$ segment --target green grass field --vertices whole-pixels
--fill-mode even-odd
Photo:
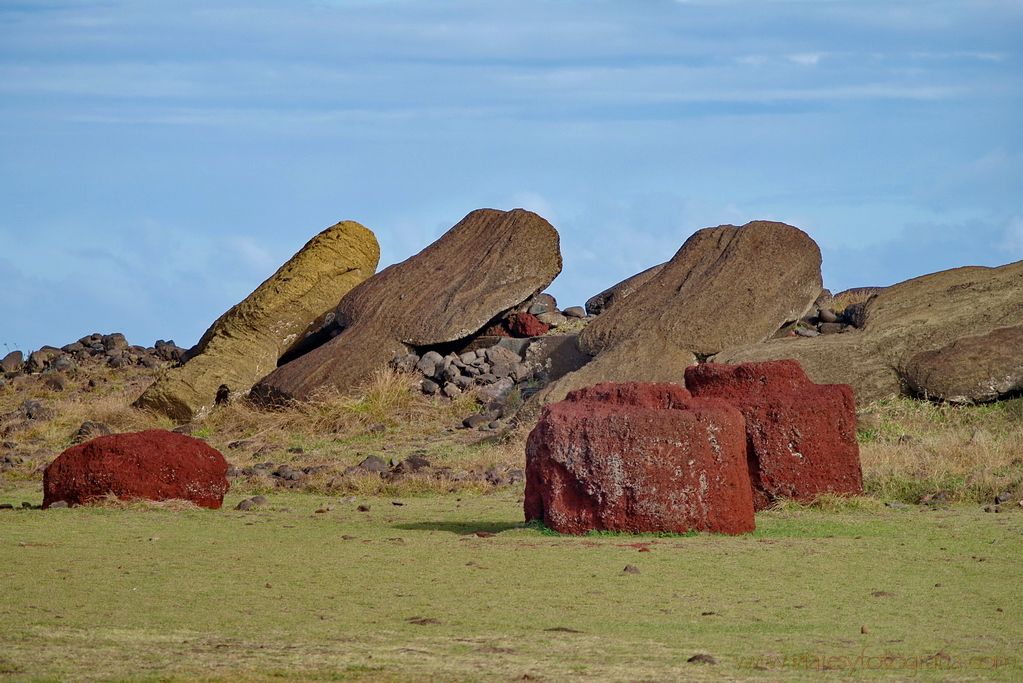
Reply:
[[[870,500],[824,509],[787,507],[757,515],[758,531],[744,537],[562,536],[523,526],[519,491],[504,489],[494,494],[345,500],[301,493],[271,495],[266,510],[233,512],[240,495],[229,496],[223,511],[145,507],[0,511],[0,680],[703,680],[1021,680],[1023,664],[1023,513],[984,514],[977,506],[887,508]],[[0,491],[0,502],[40,501],[37,487]],[[709,654],[717,663],[688,663],[696,654]]]

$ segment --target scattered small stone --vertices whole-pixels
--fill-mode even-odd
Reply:
[[[371,509],[369,505],[363,504],[361,504],[357,507],[357,511],[362,512],[369,512],[370,510]]]
[[[407,620],[408,623],[418,625],[437,625],[441,623],[440,621],[434,618],[430,617],[412,617]]]
[[[869,629],[866,625],[862,625],[860,631],[860,633],[865,635],[869,633]]]
[[[251,499],[245,499],[240,501],[235,508],[235,510],[246,511],[257,507],[256,503]]]
[[[478,428],[487,424],[490,422],[490,418],[483,414],[475,414],[463,419],[462,425],[466,428],[473,429]]]
[[[693,664],[699,664],[716,665],[717,661],[712,655],[701,653],[693,656],[686,660],[687,662]]]
[[[630,574],[639,574],[640,572],[639,568],[632,564],[628,564],[623,568],[623,573]]]
[[[86,420],[82,424],[71,441],[74,443],[80,443],[91,440],[97,437],[111,435],[113,432],[109,426],[103,423]]]
[[[68,508],[69,506],[66,501],[61,500],[59,501],[55,501],[49,505],[48,509],[57,509]]]
[[[64,392],[67,387],[66,379],[61,375],[49,375],[44,382],[44,386],[51,391],[60,392]]]
[[[368,472],[382,473],[388,471],[388,465],[383,459],[375,455],[370,455],[363,459],[357,466],[358,469]]]
[[[818,319],[823,323],[838,323],[838,317],[836,313],[829,309],[825,308],[819,310]]]
[[[892,509],[903,510],[909,509],[911,506],[905,503],[897,501],[889,501],[885,503],[885,506]]]
[[[249,499],[254,503],[259,506],[263,506],[268,504],[268,500],[266,496],[262,495],[257,495]]]
[[[996,496],[994,502],[997,504],[1005,503],[1011,501],[1013,495],[1007,491],[1001,493]]]
[[[387,428],[385,424],[381,423],[376,423],[378,424],[371,425],[367,430],[368,433],[375,434],[382,434],[386,432]]]
[[[315,510],[316,515],[317,514],[323,514],[329,512],[333,509],[330,505],[325,507],[319,508]]]

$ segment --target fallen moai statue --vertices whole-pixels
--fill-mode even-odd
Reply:
[[[387,367],[395,358],[432,347],[469,338],[502,314],[542,291],[560,272],[562,265],[558,232],[539,215],[520,209],[506,211],[483,209],[474,211],[420,253],[399,264],[392,265],[356,287],[342,299],[335,312],[335,337],[278,368],[258,382],[250,395],[261,404],[273,404],[294,400],[308,400],[321,391],[351,391],[372,377],[376,371]]]
[[[356,222],[344,221],[326,229],[312,239],[273,275],[241,302],[226,312],[208,329],[194,349],[189,352],[182,366],[169,369],[134,402],[136,406],[183,421],[212,406],[222,385],[235,394],[246,394],[255,382],[277,367],[279,359],[306,336],[318,329],[326,314],[356,285],[374,274],[379,258],[379,246],[372,232]]]
[[[905,394],[953,399],[963,403],[993,400],[1017,391],[1016,381],[1001,381],[1019,365],[1022,347],[1006,343],[1014,333],[1000,329],[1018,326],[1023,318],[1023,261],[999,267],[964,267],[926,275],[879,290],[861,304],[858,328],[848,333],[807,338],[792,337],[730,348],[711,358],[715,362],[732,364],[791,358],[797,360],[813,382],[851,384],[859,403]],[[945,349],[943,359],[951,364],[941,372],[930,371],[932,357],[925,354]],[[971,386],[959,386],[948,378],[947,371],[956,376],[975,378]]]
[[[698,231],[687,240],[673,258],[624,300],[595,317],[579,335],[579,349],[595,358],[576,372],[571,372],[536,395],[525,413],[526,418],[535,416],[541,404],[563,399],[571,390],[607,381],[634,381],[665,382],[680,381],[686,367],[727,348],[768,339],[786,322],[801,319],[822,292],[820,250],[814,241],[800,229],[782,223],[755,221],[741,227],[723,226]]]

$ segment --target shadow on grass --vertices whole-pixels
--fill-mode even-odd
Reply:
[[[476,522],[427,521],[394,525],[394,528],[411,531],[440,531],[452,533],[459,535],[471,535],[481,532],[494,534],[508,530],[524,528],[525,523],[491,522],[480,521]]]

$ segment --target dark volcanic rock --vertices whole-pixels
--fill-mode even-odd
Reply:
[[[608,384],[573,391],[566,400],[546,407],[528,439],[524,511],[527,520],[540,520],[558,532],[580,534],[594,529],[636,532],[684,532],[695,530],[737,534],[754,530],[754,510],[746,461],[744,421],[739,411],[721,400],[694,398],[680,385],[639,383]]]
[[[47,467],[44,473],[44,508],[59,500],[74,505],[84,504],[111,493],[121,499],[142,499],[153,500],[184,499],[206,508],[219,508],[229,485],[226,476],[228,465],[222,454],[198,439],[162,430],[150,430],[141,432],[104,436],[66,450]]]
[[[686,384],[695,397],[723,399],[738,408],[745,418],[749,467],[757,510],[765,508],[776,498],[785,497],[808,503],[823,493],[854,495],[863,493],[858,443],[856,437],[856,416],[852,388],[846,385],[818,385],[811,382],[795,361],[781,361],[739,365],[703,364],[688,368],[685,373]]]
[[[354,288],[338,305],[335,318],[343,331],[325,344],[280,367],[257,384],[252,395],[265,404],[288,399],[307,399],[324,389],[353,390],[398,355],[407,353],[410,347],[429,347],[470,337],[503,312],[511,309],[545,288],[562,269],[558,233],[539,215],[520,209],[507,212],[485,209],[472,212],[431,246],[407,260],[386,269]]]

